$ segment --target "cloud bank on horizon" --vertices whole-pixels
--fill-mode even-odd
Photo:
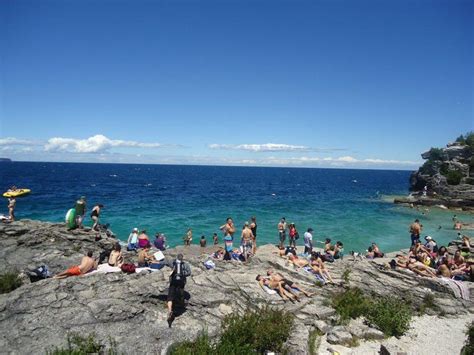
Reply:
[[[359,158],[348,155],[322,157],[309,155],[308,153],[330,153],[348,149],[338,148],[313,148],[308,146],[270,143],[258,144],[239,144],[235,145],[219,144],[207,144],[210,155],[182,154],[175,153],[185,146],[177,144],[166,144],[155,142],[145,142],[111,139],[100,133],[87,138],[52,137],[45,141],[22,139],[12,137],[0,138],[0,152],[15,160],[75,162],[135,163],[225,165],[254,166],[309,167],[387,168],[398,169],[404,169],[413,168],[421,163],[417,161],[371,158]],[[240,157],[234,154],[233,151],[240,151],[247,152],[250,156]],[[212,155],[212,151],[221,150],[227,152],[225,156]],[[165,149],[172,149],[172,154],[163,154],[159,151]],[[306,153],[303,156],[287,156],[288,153]],[[266,153],[279,154],[270,156]]]

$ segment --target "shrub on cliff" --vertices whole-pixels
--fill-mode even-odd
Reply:
[[[109,347],[107,347],[96,339],[95,334],[91,334],[87,336],[83,336],[79,334],[74,333],[70,333],[67,337],[67,343],[66,347],[56,347],[51,350],[46,351],[46,355],[85,355],[89,354],[110,355],[117,355],[118,353],[116,349],[116,343],[111,338]]]
[[[467,331],[467,335],[468,337],[466,341],[464,346],[461,351],[461,355],[470,355],[474,354],[474,322],[472,322],[468,327]]]
[[[4,274],[0,275],[0,294],[8,293],[21,286],[22,282],[17,272],[7,272]]]
[[[408,330],[412,315],[412,310],[409,303],[397,298],[391,297],[369,297],[363,294],[361,290],[357,288],[350,288],[333,296],[332,305],[339,315],[341,323],[346,323],[350,318],[354,319],[363,316],[371,323],[376,326],[387,336],[401,336]]]
[[[463,177],[463,175],[460,171],[456,170],[452,170],[448,172],[447,171],[446,177],[447,183],[450,185],[459,185]]]
[[[219,340],[213,344],[207,335],[203,334],[193,341],[188,341],[176,344],[172,348],[170,352],[171,355],[192,354],[201,355],[247,354],[264,353],[265,351],[280,352],[284,351],[284,343],[288,339],[293,322],[293,316],[285,311],[268,308],[263,308],[240,315],[233,314],[225,317],[222,323],[222,327],[223,331]]]

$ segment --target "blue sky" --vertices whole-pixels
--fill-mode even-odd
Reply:
[[[39,1],[5,0],[0,2],[1,85],[0,106],[0,155],[19,160],[251,165],[414,169],[421,163],[420,153],[432,146],[442,146],[459,135],[473,129],[473,1],[244,1]]]

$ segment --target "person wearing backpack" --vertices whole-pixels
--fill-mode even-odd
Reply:
[[[186,278],[191,275],[191,270],[189,264],[183,261],[183,254],[178,254],[176,259],[171,266],[173,269],[170,275],[170,282],[168,294],[167,298],[168,314],[168,318],[167,318],[169,327],[170,327],[175,317],[173,310],[173,303],[178,296],[181,301],[184,296],[184,289],[186,282]]]

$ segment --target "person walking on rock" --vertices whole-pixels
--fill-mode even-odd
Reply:
[[[100,213],[102,208],[105,207],[101,204],[99,204],[95,206],[94,207],[91,214],[91,218],[94,222],[93,226],[92,227],[93,230],[98,230],[98,226]]]
[[[173,270],[170,274],[170,282],[168,294],[167,299],[168,312],[168,316],[167,321],[170,328],[175,316],[173,309],[173,303],[179,300],[180,303],[184,303],[184,289],[186,282],[186,278],[191,275],[191,270],[189,264],[183,260],[183,254],[178,254],[176,259],[171,266]]]

